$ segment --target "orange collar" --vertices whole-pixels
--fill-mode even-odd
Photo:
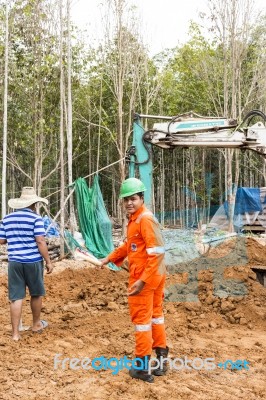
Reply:
[[[143,212],[147,210],[144,204],[132,215],[131,214],[130,221],[135,221],[139,215]]]

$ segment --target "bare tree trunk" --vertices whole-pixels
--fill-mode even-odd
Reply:
[[[236,0],[232,0],[231,3],[231,36],[230,40],[231,56],[231,66],[232,80],[231,85],[232,83],[231,104],[231,116],[232,118],[236,118],[237,103],[236,104],[237,99],[236,88],[237,90],[236,83],[237,66],[236,53],[236,38],[235,31],[237,27],[236,26]]]
[[[176,208],[178,215],[178,223],[180,226],[181,228],[181,196],[180,181],[181,183],[180,174],[180,169],[177,155],[175,158],[175,162],[174,166],[176,179]]]
[[[207,181],[206,189],[207,201],[207,208],[206,223],[209,224],[210,220],[210,213],[211,203],[212,185],[212,176],[211,169],[210,171],[206,177]]]
[[[226,149],[226,153],[227,171],[227,197],[228,205],[229,225],[229,232],[234,232],[233,217],[234,219],[234,209],[235,199],[233,191],[233,180],[232,173],[233,175],[232,168],[232,161],[234,153],[234,149]]]
[[[65,223],[64,218],[64,193],[65,187],[64,164],[64,79],[63,56],[63,4],[62,0],[60,0],[59,6],[60,8],[60,55],[59,60],[60,58],[60,208],[61,212],[60,217],[60,232],[61,236],[60,247],[60,254],[63,258],[64,254],[64,239],[63,241],[64,233],[64,227]]]
[[[201,208],[202,210],[201,214],[201,219],[200,224],[202,224],[206,220],[205,218],[207,214],[206,209],[206,175],[205,168],[206,156],[206,152],[204,148],[202,150],[202,162],[201,160],[202,166],[201,178],[202,180],[202,204]]]
[[[5,59],[4,82],[4,102],[3,125],[3,147],[2,152],[3,150],[2,159],[2,219],[6,214],[6,174],[7,152],[7,107],[8,85],[8,51],[9,33],[9,29],[8,24],[9,26],[8,15],[8,0],[6,2],[6,8],[5,31]]]
[[[173,220],[172,222],[174,226],[176,223],[176,193],[175,176],[175,154],[173,151],[172,155],[173,159],[172,160],[172,186],[172,204],[173,216]]]
[[[100,98],[99,115],[99,121],[98,134],[97,151],[97,159],[96,170],[100,169],[99,168],[100,150],[101,137],[101,133],[102,115],[102,78],[101,76],[100,89]]]
[[[219,169],[219,205],[221,206],[223,203],[223,197],[222,195],[224,190],[223,189],[222,174],[222,170],[225,168],[222,168],[222,163],[223,157],[221,152],[219,150],[219,159],[218,163]]]
[[[239,155],[240,152],[239,149],[236,149],[235,152],[235,170],[234,187],[234,195],[236,195],[237,188],[239,184],[240,169],[239,160],[240,156]]]
[[[195,174],[194,176],[195,167],[194,169],[195,163],[195,153],[192,148],[192,150],[190,152],[190,164],[191,174],[192,186],[193,204],[194,222],[197,224],[198,228],[201,228],[201,225],[202,221],[200,221],[199,216],[197,202],[197,198],[195,180]]]
[[[112,183],[112,216],[113,214],[116,218],[117,216],[117,195],[116,190],[115,181],[113,178]]]
[[[68,184],[72,185],[73,181],[72,160],[73,145],[72,128],[72,84],[71,80],[72,74],[72,59],[71,38],[71,34],[70,11],[70,0],[67,0],[67,29],[68,33],[67,40],[67,50],[68,80],[68,85],[67,106],[68,104],[67,111],[67,142],[68,164]],[[69,209],[70,215],[69,219],[70,223],[70,229],[72,233],[77,229],[77,225],[75,215],[74,200],[72,195],[69,200]],[[71,186],[68,190],[71,191]]]
[[[181,193],[181,197],[180,195],[181,200],[180,204],[181,222],[181,228],[183,229],[185,226],[185,151],[187,150],[183,149],[182,152],[182,176],[180,180],[182,183],[181,188],[182,186]]]
[[[189,175],[188,177],[189,171],[189,150],[187,149],[185,149],[185,201],[186,219],[186,227],[188,228],[190,225],[190,204],[189,185]]]
[[[161,185],[160,198],[160,203],[161,219],[161,223],[164,227],[165,221],[165,196],[164,198],[165,190],[165,186],[164,182],[165,178],[164,157],[164,154],[162,149],[161,152],[161,165],[160,172],[161,176],[160,181]]]
[[[264,186],[266,186],[266,160],[264,157],[263,159],[263,176]]]
[[[91,158],[92,152],[92,147],[91,130],[91,124],[89,124],[88,127],[88,141],[89,145],[88,158],[88,168],[89,176],[92,172],[92,156]],[[89,111],[88,109],[89,116],[89,120],[91,120],[91,102],[89,97],[89,106],[88,104]],[[91,175],[89,178],[89,185],[91,185]]]

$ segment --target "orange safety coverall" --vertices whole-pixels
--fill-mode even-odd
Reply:
[[[162,304],[166,275],[166,270],[164,260],[164,246],[158,222],[152,213],[144,206],[144,205],[129,218],[127,230],[127,239],[120,247],[116,249],[108,256],[108,260],[120,266],[125,258],[128,257],[129,263],[129,286],[139,279],[145,282],[145,286],[139,294],[128,297],[129,308],[132,321],[135,325],[136,349],[135,353],[137,357],[143,357],[147,355],[151,355],[152,349],[157,347],[166,348],[166,338]]]

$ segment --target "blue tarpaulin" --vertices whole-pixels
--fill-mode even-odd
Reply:
[[[257,211],[261,212],[262,211],[262,207],[260,197],[260,189],[258,188],[254,188],[242,187],[237,189],[235,203],[234,214],[235,216],[241,214],[248,213],[252,213]],[[228,204],[227,200],[224,204],[224,207],[227,215],[228,217]]]
[[[262,211],[261,201],[260,198],[260,189],[258,188],[252,188],[242,187],[237,189],[235,205],[235,213],[233,214],[242,214],[246,212],[251,212]]]
[[[50,219],[46,214],[42,219],[43,219],[45,232],[49,226],[50,226],[49,230],[46,233],[46,237],[60,237],[59,230],[58,224],[57,224]]]

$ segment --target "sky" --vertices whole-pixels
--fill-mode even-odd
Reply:
[[[140,20],[145,43],[147,44],[151,54],[153,55],[167,48],[175,47],[180,42],[186,42],[190,19],[195,19],[198,11],[203,9],[207,0],[129,0],[131,4],[136,5]],[[71,12],[73,22],[83,29],[86,28],[92,42],[101,35],[101,4],[106,0],[73,0]]]
[[[150,54],[154,55],[165,49],[174,47],[187,41],[188,39],[189,22],[192,20],[196,22],[200,22],[199,13],[207,10],[207,0],[126,0],[130,3],[136,5],[141,25],[142,34],[144,38],[144,43],[147,44]],[[73,22],[83,29],[87,29],[88,40],[92,43],[97,42],[97,38],[101,37],[102,31],[101,12],[102,6],[107,0],[72,0],[71,13]],[[254,0],[256,6],[262,8],[266,9],[265,0]]]

